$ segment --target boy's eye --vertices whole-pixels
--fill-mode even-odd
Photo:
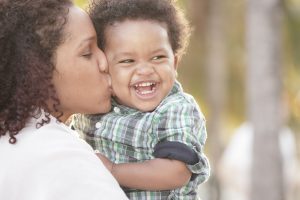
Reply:
[[[119,63],[133,63],[135,61],[132,59],[127,59],[119,61]]]
[[[153,60],[157,60],[162,59],[167,57],[163,55],[158,55],[160,56],[156,56],[151,59]]]

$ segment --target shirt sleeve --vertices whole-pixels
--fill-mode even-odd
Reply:
[[[95,200],[103,199],[120,200],[126,200],[127,198],[116,181],[100,160],[94,153],[91,147],[81,139],[69,133],[63,133],[58,131],[54,131],[50,134],[44,135],[47,140],[36,154],[37,156],[33,165],[39,166],[32,175],[31,180],[36,183],[35,193],[40,197],[36,199],[53,200],[80,200],[84,199]]]
[[[179,101],[175,103],[170,103],[161,109],[156,118],[156,124],[154,132],[157,133],[158,140],[161,141],[155,146],[154,156],[160,154],[168,155],[166,158],[176,159],[185,162],[190,170],[193,174],[193,177],[197,176],[202,180],[199,182],[203,182],[208,179],[210,169],[208,160],[204,153],[204,147],[207,136],[205,123],[205,119],[196,103],[184,101]],[[167,157],[171,155],[173,157]]]

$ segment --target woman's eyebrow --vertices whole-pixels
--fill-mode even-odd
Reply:
[[[82,40],[79,44],[77,48],[79,48],[85,44],[87,42],[94,40],[96,40],[96,36],[90,36]]]

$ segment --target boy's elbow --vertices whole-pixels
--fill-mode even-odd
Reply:
[[[190,180],[192,174],[190,170],[187,168],[185,164],[183,164],[178,168],[177,169],[177,175],[175,176],[174,185],[175,188],[179,188],[185,186]]]
[[[181,175],[181,176],[178,180],[175,185],[175,188],[179,188],[184,186],[187,185],[190,180],[191,176],[192,175],[186,176],[188,175]]]

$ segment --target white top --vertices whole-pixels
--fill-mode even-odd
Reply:
[[[112,200],[122,200],[127,198],[113,177],[94,153],[91,147],[85,142],[78,137],[77,133],[73,131],[63,124],[56,122],[56,118],[51,118],[51,122],[38,129],[35,127],[36,119],[32,119],[27,125],[16,137],[18,142],[12,145],[8,141],[8,135],[0,137],[0,200],[99,200],[103,199]]]

